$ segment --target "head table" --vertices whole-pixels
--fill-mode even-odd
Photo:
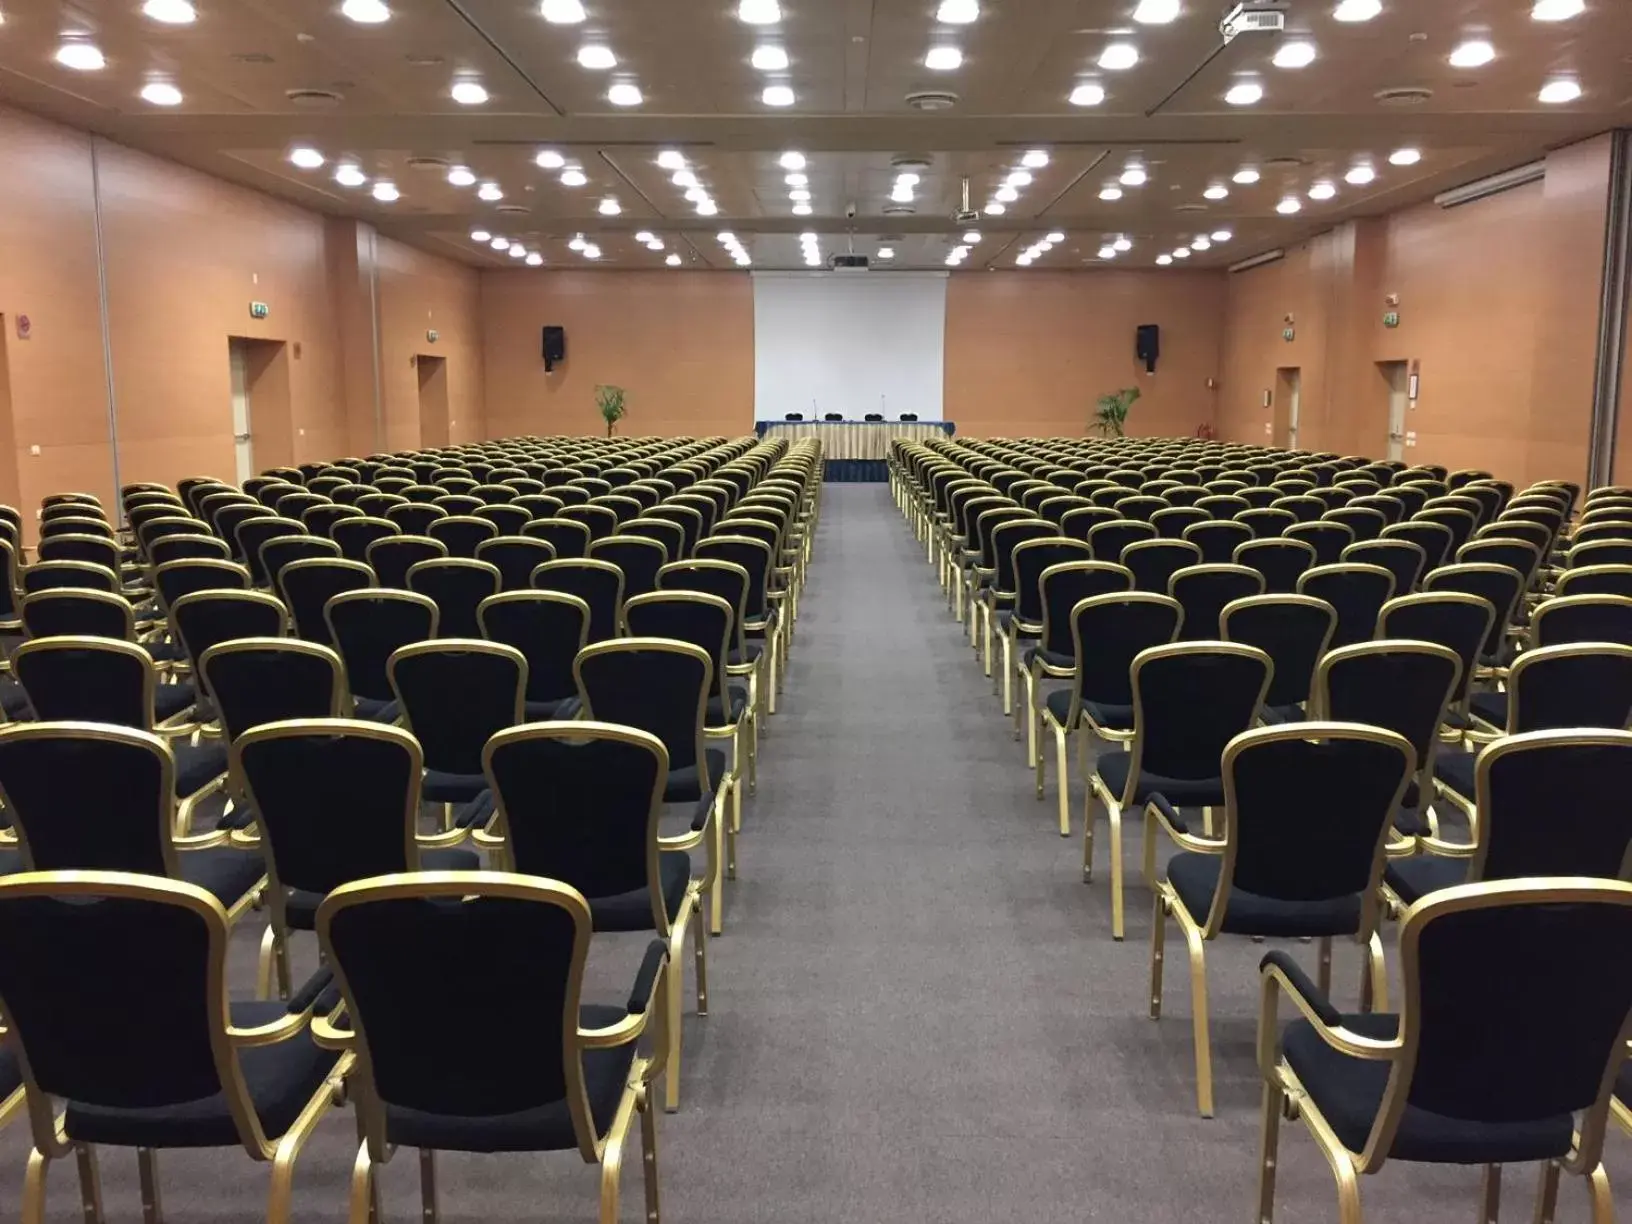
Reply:
[[[762,420],[755,423],[757,435],[791,441],[813,437],[822,443],[824,462],[824,480],[838,482],[883,482],[887,480],[887,459],[890,443],[897,439],[921,441],[940,435],[951,436],[956,428],[951,421],[806,421]]]

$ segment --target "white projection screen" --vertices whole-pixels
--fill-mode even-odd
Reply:
[[[754,273],[755,373],[756,420],[782,420],[787,413],[802,412],[809,421],[835,412],[850,420],[861,420],[867,413],[881,413],[888,421],[913,412],[923,421],[942,420],[946,290],[945,273],[887,273],[874,271],[833,273]]]

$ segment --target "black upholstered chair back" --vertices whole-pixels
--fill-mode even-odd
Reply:
[[[1560,575],[1556,587],[1557,595],[1609,594],[1632,598],[1632,566],[1622,565],[1593,565],[1569,569]]]
[[[714,559],[695,559],[671,563],[659,570],[658,591],[693,591],[716,596],[726,601],[733,611],[732,650],[741,651],[744,645],[743,620],[747,603],[749,580],[748,571],[736,563]]]
[[[1426,557],[1420,545],[1408,540],[1382,537],[1372,540],[1362,541],[1350,546],[1344,550],[1340,559],[1344,563],[1375,565],[1388,570],[1394,577],[1394,592],[1396,597],[1407,595],[1417,588],[1426,566]]]
[[[1439,730],[1461,675],[1461,662],[1455,652],[1443,645],[1417,640],[1381,640],[1330,650],[1317,667],[1311,706],[1313,718],[1368,724],[1402,734],[1417,754],[1419,772],[1431,770]]]
[[[344,662],[349,690],[353,696],[379,700],[390,700],[393,695],[385,669],[390,656],[400,647],[436,638],[439,613],[434,601],[425,596],[405,591],[370,588],[338,594],[331,599],[323,612],[334,645]]]
[[[439,541],[423,536],[403,534],[384,538],[370,544],[366,551],[366,559],[381,587],[405,591],[409,590],[408,573],[413,566],[424,561],[445,559],[448,555],[446,546]]]
[[[701,766],[705,705],[713,684],[712,665],[707,651],[689,643],[659,638],[631,637],[586,646],[575,662],[578,693],[589,719],[637,728],[656,736],[668,753],[671,772]]]
[[[1093,505],[1075,507],[1066,511],[1061,518],[1060,533],[1067,537],[1087,541],[1092,530],[1101,524],[1117,521],[1118,517],[1114,510]]]
[[[631,637],[671,639],[695,645],[709,656],[712,672],[710,697],[725,697],[726,668],[732,641],[735,614],[730,604],[718,597],[697,592],[675,591],[655,591],[626,600],[624,607],[625,629]]]
[[[1423,565],[1418,577],[1419,582],[1429,573],[1443,565],[1450,558],[1453,534],[1446,524],[1427,520],[1411,519],[1403,522],[1392,524],[1385,528],[1379,539],[1387,541],[1402,541],[1415,544],[1423,550]]]
[[[1273,667],[1268,655],[1253,647],[1215,640],[1154,646],[1134,657],[1131,673],[1135,719],[1134,762],[1129,775],[1150,774],[1179,779],[1218,778],[1225,746],[1237,735],[1251,727],[1270,683]]]
[[[36,551],[37,558],[42,561],[72,561],[103,566],[117,574],[121,566],[120,547],[110,536],[86,534],[63,533],[47,537],[42,535]]]
[[[340,547],[342,556],[349,561],[367,563],[369,546],[377,540],[400,535],[402,529],[388,518],[367,516],[343,520],[335,524],[332,530],[332,539]]]
[[[168,562],[155,568],[154,573],[155,590],[161,609],[172,609],[178,600],[195,592],[215,590],[247,590],[250,584],[248,570],[235,563],[202,558]]]
[[[769,548],[761,541],[729,534],[729,525],[721,524],[727,534],[717,534],[699,542],[695,552],[696,558],[726,561],[743,567],[749,575],[748,593],[744,610],[744,617],[749,623],[764,620],[769,607],[768,582],[773,563],[773,556]]]
[[[616,637],[620,629],[624,591],[624,578],[622,570],[608,561],[586,558],[549,561],[535,568],[530,581],[535,589],[572,595],[583,601],[590,609],[589,642],[597,642]]]
[[[1184,607],[1184,622],[1179,636],[1185,640],[1213,640],[1219,637],[1221,612],[1230,602],[1264,593],[1264,578],[1257,570],[1241,565],[1201,564],[1177,570],[1170,579],[1167,593]]]
[[[284,595],[281,583],[282,571],[296,561],[314,559],[338,559],[342,555],[339,545],[326,537],[311,535],[280,535],[267,540],[260,548],[260,559],[273,593],[282,599]]]
[[[1225,799],[1223,879],[1244,892],[1288,902],[1320,902],[1355,896],[1362,898],[1362,932],[1374,927],[1376,895],[1384,860],[1383,849],[1399,800],[1418,771],[1414,751],[1401,736],[1375,728],[1346,723],[1314,722],[1246,731],[1229,743],[1222,757]],[[1228,900],[1214,901],[1219,923]]]
[[[79,589],[118,592],[121,585],[119,576],[115,570],[101,563],[72,560],[41,560],[23,569],[21,586],[25,595],[49,590]]]
[[[231,753],[232,776],[245,790],[258,819],[271,879],[277,887],[324,895],[346,882],[418,868],[415,827],[419,806],[422,759],[418,743],[403,729],[369,722],[324,717],[257,726],[234,741]]]
[[[210,517],[215,533],[229,544],[235,560],[242,564],[247,562],[243,544],[238,533],[241,526],[250,520],[275,517],[272,511],[256,502],[224,504],[214,509]]]
[[[551,545],[557,559],[580,558],[586,556],[591,537],[589,530],[585,524],[569,519],[554,517],[542,517],[534,519],[525,526],[522,534],[530,538],[536,538]]]
[[[170,875],[174,853],[168,840],[174,767],[170,751],[156,735],[141,729],[92,723],[43,721],[0,728],[0,792],[17,829],[26,864],[34,870],[111,870]]]
[[[501,590],[507,592],[528,590],[531,584],[531,575],[538,565],[555,559],[554,550],[547,541],[532,537],[512,535],[497,537],[484,541],[478,546],[476,559],[487,562],[498,568],[501,578]]]
[[[1180,630],[1184,612],[1176,600],[1154,593],[1126,591],[1093,596],[1074,604],[1069,617],[1073,654],[1078,663],[1075,684],[1077,699],[1104,705],[1128,706],[1133,704],[1131,672],[1133,661],[1146,649],[1171,642]]]
[[[500,810],[509,870],[563,882],[591,899],[647,890],[656,881],[657,823],[670,762],[660,741],[651,734],[625,726],[583,721],[529,725],[501,733],[487,746],[486,771]]]
[[[328,601],[337,595],[374,586],[374,571],[363,562],[336,558],[314,558],[290,562],[281,568],[279,579],[284,601],[290,613],[295,633],[304,640],[324,645],[333,645],[324,614]]]
[[[1201,550],[1202,564],[1230,564],[1237,548],[1254,538],[1251,529],[1244,524],[1228,520],[1212,520],[1185,527],[1181,538],[1196,545]]]
[[[1178,539],[1158,538],[1138,541],[1129,544],[1122,550],[1120,564],[1132,574],[1135,589],[1163,594],[1167,593],[1172,575],[1181,569],[1199,564],[1201,560],[1201,550],[1193,543]]]
[[[432,524],[448,516],[448,512],[440,507],[415,499],[409,490],[405,490],[403,495],[409,497],[409,502],[389,507],[385,516],[399,527],[400,531],[407,535],[429,537],[429,529]]]
[[[1311,692],[1315,668],[1328,647],[1336,622],[1336,611],[1327,603],[1305,595],[1263,594],[1227,603],[1220,615],[1220,638],[1256,647],[1269,656],[1275,668],[1264,704],[1270,708],[1307,702]]]
[[[1298,577],[1316,564],[1315,550],[1306,540],[1278,538],[1259,538],[1239,544],[1232,558],[1232,563],[1256,570],[1263,578],[1265,592],[1272,594],[1290,594],[1295,592]]]
[[[1379,566],[1350,563],[1339,563],[1334,565],[1314,567],[1299,577],[1297,592],[1324,600],[1336,609],[1338,620],[1331,644],[1333,649],[1368,640],[1373,636],[1380,609],[1394,594],[1394,576],[1390,571]]]
[[[592,612],[588,604],[577,596],[555,591],[529,590],[505,592],[485,599],[477,610],[483,638],[516,648],[527,661],[527,702],[556,702],[574,695],[577,690],[572,666],[579,650],[588,642]]]
[[[270,585],[270,578],[264,566],[261,550],[269,540],[289,536],[305,536],[310,533],[302,522],[273,515],[250,518],[238,524],[231,550],[233,554],[249,571],[253,586],[262,587]]]
[[[1632,870],[1632,820],[1625,804],[1604,802],[1605,795],[1622,794],[1632,779],[1632,734],[1620,729],[1571,728],[1527,732],[1500,738],[1482,752],[1476,765],[1475,788],[1480,819],[1469,880],[1486,880],[1553,875],[1625,879]]]
[[[172,561],[203,558],[225,561],[230,560],[230,550],[224,542],[211,535],[173,535],[154,540],[146,552],[151,561],[155,566]]]
[[[152,660],[145,650],[133,643],[97,636],[83,637],[41,637],[21,644],[13,660],[13,672],[25,690],[35,717],[43,721],[73,721],[103,723],[146,729],[154,722],[153,691],[155,680]]]
[[[439,609],[438,634],[444,638],[473,638],[481,636],[476,611],[482,600],[500,591],[502,577],[496,567],[488,563],[467,558],[451,556],[417,563],[408,570],[408,589],[433,599]]]
[[[254,727],[281,720],[335,717],[346,711],[349,703],[341,659],[332,649],[311,642],[280,638],[230,640],[211,647],[201,658],[200,674],[218,712],[225,738],[230,742]]]
[[[1351,502],[1328,511],[1322,520],[1343,524],[1352,531],[1356,542],[1378,538],[1388,523],[1388,519],[1381,510],[1368,506],[1356,505]]]
[[[1017,624],[1031,632],[1037,632],[1043,618],[1043,610],[1040,583],[1041,575],[1051,567],[1072,562],[1084,562],[1092,560],[1091,548],[1085,542],[1051,534],[1023,540],[1013,549],[1012,560],[1016,594],[1014,611]]]
[[[1425,591],[1458,591],[1479,596],[1487,600],[1495,610],[1495,615],[1481,650],[1481,660],[1494,662],[1501,654],[1504,647],[1504,635],[1515,614],[1515,610],[1524,588],[1525,580],[1523,574],[1509,566],[1469,562],[1442,566],[1424,580]]]
[[[1632,645],[1632,598],[1614,595],[1578,595],[1544,600],[1531,615],[1531,641],[1535,647],[1595,641]]]
[[[283,604],[272,596],[260,592],[224,590],[204,590],[180,597],[170,608],[170,620],[196,672],[205,651],[220,643],[239,638],[283,636],[287,626],[287,615]]]
[[[1508,679],[1509,733],[1570,728],[1625,729],[1632,718],[1632,647],[1596,642],[1537,648],[1516,657]]]
[[[1043,570],[1039,578],[1042,613],[1041,648],[1057,655],[1071,655],[1073,651],[1072,610],[1083,600],[1100,595],[1133,590],[1133,575],[1123,566],[1098,561],[1072,561],[1051,566]]]
[[[611,537],[593,540],[589,547],[589,559],[613,563],[623,572],[623,600],[656,590],[656,574],[670,558],[663,543],[642,536],[616,535]]]
[[[525,656],[508,645],[478,640],[446,638],[402,647],[388,659],[387,674],[409,730],[420,742],[426,769],[463,776],[480,774],[482,747],[494,733],[524,721],[523,706],[527,681]]]
[[[1316,567],[1337,563],[1343,550],[1355,541],[1352,530],[1345,525],[1325,520],[1317,520],[1298,523],[1287,529],[1283,538],[1309,543],[1314,550]]]
[[[1156,528],[1147,521],[1117,518],[1094,526],[1088,533],[1088,541],[1094,560],[1119,564],[1124,548],[1139,540],[1152,540],[1157,538]]]
[[[1175,503],[1155,512],[1149,520],[1156,529],[1160,539],[1182,540],[1185,529],[1197,523],[1212,521],[1208,514],[1192,505]],[[1169,490],[1170,499],[1177,490]]]
[[[449,557],[471,559],[475,558],[477,547],[484,541],[494,538],[499,534],[497,526],[489,520],[465,514],[457,514],[436,520],[427,527],[425,535],[446,545]]]
[[[37,592],[23,598],[21,613],[24,628],[31,639],[58,636],[86,636],[125,640],[134,639],[134,613],[129,601],[117,594],[91,589],[57,589]]]

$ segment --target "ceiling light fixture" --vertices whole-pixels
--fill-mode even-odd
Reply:
[[[1233,238],[1233,232],[1227,229],[1223,229],[1212,232],[1211,239],[1212,243],[1225,243],[1229,241]]]
[[[463,105],[481,105],[486,103],[489,98],[488,91],[479,82],[468,80],[455,81],[451,88],[450,93],[453,100]]]
[[[506,251],[511,244],[507,238],[500,236],[493,236],[490,241],[490,247],[495,251],[501,252]]]
[[[391,15],[389,8],[382,0],[344,0],[341,9],[342,15],[354,22],[362,24],[379,24],[388,20]]]
[[[1408,166],[1416,164],[1421,160],[1421,152],[1415,148],[1407,147],[1393,151],[1389,156],[1389,163],[1398,166]]]
[[[1177,259],[1185,259],[1190,257],[1191,251],[1186,247],[1182,247],[1175,249],[1172,253],[1173,257]]]
[[[643,101],[643,95],[638,86],[629,82],[621,82],[611,85],[606,96],[611,104],[622,107],[631,107],[640,105]]]
[[[1310,199],[1321,201],[1332,199],[1337,193],[1335,185],[1328,181],[1321,180],[1310,186],[1307,193]]]
[[[1372,20],[1382,12],[1381,0],[1340,0],[1332,14],[1334,19],[1341,22],[1356,23]]]
[[[912,201],[913,195],[911,187],[897,182],[890,195],[891,201],[898,203],[908,203]]]
[[[779,164],[783,169],[791,171],[803,170],[806,166],[806,158],[802,153],[793,151],[783,152],[779,159]]]
[[[1495,57],[1496,53],[1492,44],[1483,40],[1469,40],[1454,48],[1447,61],[1454,67],[1463,68],[1475,68],[1490,63]]]
[[[636,231],[634,236],[635,240],[644,244],[653,241],[655,237],[653,233],[647,230]]]
[[[1318,57],[1315,45],[1311,42],[1299,40],[1282,43],[1271,60],[1274,65],[1284,69],[1300,69],[1309,65]]]
[[[571,238],[567,244],[569,250],[577,251],[581,252],[587,244],[585,239],[581,233],[577,233]]]
[[[371,192],[374,199],[381,202],[394,202],[400,198],[400,192],[393,182],[386,180],[379,180],[374,183]]]
[[[1221,200],[1229,197],[1229,189],[1221,184],[1213,184],[1206,188],[1202,194],[1208,200]]]
[[[613,197],[609,196],[601,200],[598,206],[598,211],[601,215],[608,216],[619,215],[622,211],[620,203]]]
[[[805,187],[808,183],[808,176],[803,173],[795,172],[784,175],[784,180],[785,184],[791,187]]]
[[[1300,211],[1302,206],[1300,201],[1297,198],[1288,196],[1282,199],[1277,205],[1277,211],[1284,215],[1289,215],[1294,214]]]
[[[1133,245],[1132,241],[1125,235],[1119,235],[1111,244],[1117,252],[1125,252],[1131,250]]]
[[[1006,211],[1006,206],[1000,202],[994,201],[986,204],[983,211],[987,216],[998,216],[1003,215]]]
[[[1098,61],[1100,67],[1110,71],[1120,71],[1130,69],[1137,64],[1139,56],[1136,46],[1130,43],[1111,43],[1103,50]]]
[[[1258,170],[1248,167],[1237,171],[1232,177],[1233,182],[1242,185],[1248,185],[1255,184],[1260,181],[1260,174]]]
[[[1238,106],[1249,106],[1257,104],[1263,97],[1263,87],[1255,82],[1242,82],[1232,86],[1225,94],[1224,99],[1228,104]]]
[[[499,184],[493,181],[486,181],[481,184],[477,193],[479,199],[489,202],[495,202],[503,198],[503,192]]]
[[[1568,20],[1582,13],[1585,8],[1584,0],[1536,0],[1531,15],[1533,20],[1545,22],[1554,22]]]
[[[288,160],[297,167],[303,169],[318,169],[325,163],[325,157],[321,152],[309,146],[296,146],[289,151]]]
[[[1124,194],[1120,188],[1115,186],[1105,186],[1099,193],[1099,198],[1104,201],[1116,201],[1121,199]]]
[[[1211,240],[1205,236],[1199,236],[1191,244],[1192,250],[1199,252],[1210,249],[1211,245]]]
[[[952,24],[967,24],[979,19],[979,0],[942,0],[937,12],[936,19],[939,23]]]
[[[671,149],[660,150],[655,163],[661,168],[668,170],[683,170],[687,164],[685,157],[680,151]]]
[[[1549,82],[1542,87],[1538,94],[1538,100],[1545,104],[1563,104],[1579,99],[1583,90],[1577,81],[1570,79],[1558,79]]]
[[[572,187],[581,187],[587,184],[587,176],[578,168],[568,168],[562,172],[559,180],[563,186]]]
[[[528,252],[525,258],[525,263],[530,266],[541,266],[544,262],[543,257],[538,251]]]
[[[913,172],[908,171],[904,171],[897,174],[896,179],[896,184],[900,186],[915,187],[920,181],[919,175]]]
[[[172,83],[163,81],[153,81],[145,85],[140,92],[140,98],[153,105],[168,107],[179,105],[183,100],[182,92]]]
[[[894,259],[895,255],[893,247],[883,246],[877,250],[877,257],[882,260]]]
[[[1047,151],[1040,149],[1028,150],[1022,157],[1021,166],[1033,169],[1038,169],[1048,165],[1050,158]]]
[[[586,243],[582,249],[582,254],[586,259],[597,260],[601,258],[602,252],[598,245],[590,243]]]
[[[535,156],[535,164],[543,169],[559,169],[565,165],[565,160],[562,154],[557,151],[546,149],[538,152]]]
[[[699,186],[699,181],[694,173],[689,170],[678,170],[671,176],[671,181],[674,185],[683,189],[695,188]]]
[[[1057,244],[1062,243],[1065,239],[1065,234],[1061,231],[1055,230],[1049,232],[1044,240],[1051,244]]]
[[[673,267],[679,266],[682,261],[679,253],[670,253],[665,260],[666,265]]]
[[[748,24],[767,25],[779,22],[782,15],[777,0],[740,0],[736,17],[741,21]]]
[[[335,174],[335,180],[344,187],[353,188],[365,185],[367,177],[357,165],[350,163],[344,163],[337,167]]]
[[[1376,172],[1370,164],[1361,164],[1350,168],[1345,175],[1345,181],[1353,185],[1363,185],[1368,184],[1376,178]]]
[[[762,101],[765,105],[773,107],[788,107],[793,105],[795,101],[795,94],[791,87],[784,85],[772,85],[764,88],[762,95]]]
[[[1019,197],[1019,192],[1012,186],[1005,185],[998,188],[994,193],[994,198],[1000,202],[1007,203],[1015,202]]]
[[[971,230],[964,233],[962,237],[963,243],[971,245],[980,242],[981,236],[978,231]]]
[[[696,204],[696,212],[702,216],[712,216],[718,214],[718,207],[712,199],[706,199]]]
[[[1140,0],[1133,15],[1133,20],[1142,24],[1169,24],[1180,15],[1180,0]]]
[[[450,168],[447,174],[446,179],[449,184],[458,187],[468,187],[476,183],[476,176],[467,166],[457,165]]]
[[[752,67],[762,71],[785,71],[789,65],[789,58],[786,51],[781,46],[763,45],[754,49],[751,58]]]
[[[1033,180],[1033,176],[1026,170],[1017,170],[1010,173],[1006,178],[1007,185],[1014,187],[1022,187],[1029,186]]]
[[[811,198],[811,193],[808,189],[798,188],[789,189],[788,196],[791,201],[798,202],[808,202]]]
[[[1157,256],[1155,260],[1156,265],[1167,266],[1173,262],[1173,258],[1170,254],[1162,253]]]
[[[1106,244],[1101,246],[1098,250],[1097,257],[1102,260],[1111,260],[1115,258],[1117,252],[1114,246],[1110,244]]]
[[[937,46],[930,49],[927,53],[924,60],[925,67],[937,71],[952,71],[960,67],[963,59],[961,50],[953,46]]]
[[[709,194],[706,189],[698,185],[694,185],[685,189],[684,198],[690,202],[699,203],[709,198]]]
[[[1068,99],[1070,104],[1081,107],[1098,106],[1105,100],[1105,91],[1101,85],[1089,83],[1079,85],[1074,88]]]
[[[180,25],[191,24],[197,19],[196,11],[190,0],[145,0],[142,9],[144,16],[164,24]]]
[[[1126,167],[1119,177],[1119,181],[1126,186],[1143,186],[1148,180],[1148,174],[1142,166],[1132,165]]]
[[[583,68],[593,70],[606,70],[616,66],[616,56],[610,48],[600,44],[586,44],[580,48],[577,54],[577,61]]]
[[[547,21],[553,24],[579,24],[587,18],[581,0],[541,0],[541,15]]]
[[[523,259],[526,254],[525,248],[519,243],[514,243],[509,249],[507,253],[509,257],[517,259]]]
[[[478,229],[471,231],[470,236],[471,240],[478,243],[487,243],[491,240],[492,236],[490,232],[485,230]]]
[[[95,44],[84,40],[76,39],[63,42],[56,51],[55,58],[60,65],[76,71],[99,71],[106,65],[106,59],[102,52]]]

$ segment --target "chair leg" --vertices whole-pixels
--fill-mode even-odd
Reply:
[[[1188,949],[1192,990],[1192,1003],[1198,1110],[1202,1117],[1211,1118],[1214,1112],[1210,1046],[1209,1006],[1204,954],[1205,945],[1200,931],[1185,922],[1183,926]]]
[[[735,778],[726,777],[723,787],[724,795],[720,804],[722,815],[729,811],[724,830],[726,851],[725,860],[726,877],[734,881],[737,875],[736,852],[737,833],[740,828],[741,803],[739,786]]]
[[[1539,1173],[1534,1218],[1534,1224],[1554,1224],[1561,1169],[1558,1161],[1550,1160],[1543,1163]]]
[[[1010,628],[1001,633],[1001,656],[1002,678],[1001,686],[1002,712],[1006,718],[1013,712],[1014,637],[1012,623]]]
[[[264,1001],[270,998],[275,955],[276,933],[270,922],[263,933],[259,950],[256,986],[256,999]]]
[[[1482,1172],[1480,1224],[1498,1224],[1500,1205],[1502,1166],[1498,1164],[1486,1164]]]
[[[1057,775],[1059,833],[1060,837],[1069,837],[1070,833],[1069,800],[1070,784],[1068,737],[1066,729],[1062,726],[1055,724],[1054,729]],[[1042,769],[1041,756],[1039,753],[1039,773]]]
[[[1386,967],[1381,938],[1377,932],[1372,932],[1366,950],[1366,964],[1363,972],[1361,1008],[1363,1012],[1380,1011],[1385,1013],[1388,1009],[1388,991]]]
[[[664,1071],[664,1107],[667,1112],[677,1112],[680,1102],[681,1046],[683,1001],[683,975],[676,969],[664,975],[664,998],[661,1003],[667,1010],[666,1036],[668,1048]]]
[[[368,1144],[365,1140],[360,1142],[352,1173],[348,1202],[348,1224],[372,1224],[377,1218],[377,1196]]]
[[[1085,787],[1082,870],[1084,882],[1092,882],[1094,826],[1094,807],[1098,798],[1091,783]]]
[[[1113,939],[1119,941],[1124,938],[1124,876],[1122,860],[1122,814],[1120,802],[1105,801],[1110,836],[1109,843],[1112,901],[1112,929]]]
[[[746,742],[748,789],[750,795],[757,795],[757,757],[759,726],[759,718],[758,711],[750,707],[746,720],[747,726]]]
[[[1256,1224],[1272,1224],[1278,1155],[1278,1138],[1285,1090],[1272,1078],[1266,1078],[1263,1091],[1260,1145],[1259,1186],[1259,1198]]]
[[[1329,997],[1331,990],[1332,968],[1332,940],[1330,936],[1324,936],[1319,939],[1318,956],[1318,985],[1323,995]]]
[[[689,923],[692,927],[694,950],[694,969],[697,999],[697,1014],[705,1017],[708,1013],[707,956],[707,936],[702,915],[701,894],[694,898]]]
[[[420,1182],[422,1201],[422,1216],[423,1224],[438,1224],[438,1200],[434,1149],[419,1149]]]
[[[144,1224],[162,1224],[163,1214],[158,1175],[157,1154],[153,1149],[138,1147],[137,1154],[140,1192]]]
[[[81,1197],[82,1214],[85,1224],[103,1224],[103,1209],[99,1170],[95,1148],[87,1144],[75,1144],[75,1151]]]
[[[1591,1224],[1613,1224],[1615,1216],[1613,1197],[1604,1165],[1600,1162],[1587,1177],[1591,1211]]]
[[[657,1141],[656,1112],[653,1108],[646,1088],[642,1088],[637,1097],[636,1109],[640,1113],[642,1136],[642,1176],[646,1210],[646,1224],[660,1224],[660,1202],[657,1157],[658,1146]]]
[[[21,1224],[45,1224],[45,1207],[47,1176],[51,1158],[37,1148],[31,1148],[26,1168],[21,1214]]]
[[[348,1053],[337,1063],[324,1091],[314,1095],[277,1143],[274,1153],[268,1195],[267,1224],[287,1224],[291,1214],[292,1184],[295,1163],[303,1147],[332,1105],[343,1099],[345,1074],[350,1068],[353,1056]]]
[[[1164,980],[1166,920],[1170,904],[1163,891],[1158,890],[1154,899],[1151,939],[1150,1000],[1149,1015],[1154,1020],[1159,1020],[1161,1015]]]
[[[1141,850],[1141,873],[1147,887],[1154,888],[1156,879],[1156,822],[1147,810],[1142,813]]]
[[[712,836],[709,841],[708,869],[710,882],[708,890],[710,898],[710,933],[717,936],[723,932],[723,875],[724,833],[721,823],[724,817],[723,806],[717,797],[709,819],[713,822]]]
[[[600,1224],[618,1224],[622,1151],[629,1123],[628,1110],[620,1108],[606,1139],[601,1156]]]

